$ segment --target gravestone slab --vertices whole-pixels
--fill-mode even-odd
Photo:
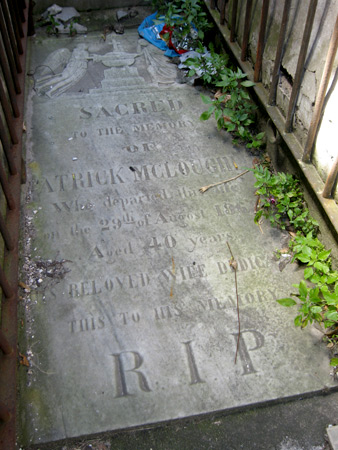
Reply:
[[[249,173],[202,194],[199,187],[234,177],[252,165],[252,158],[244,148],[235,148],[227,134],[218,132],[213,121],[201,122],[198,117],[205,108],[195,88],[176,83],[176,68],[159,52],[131,31],[122,37],[108,36],[105,43],[96,35],[71,40],[59,38],[51,50],[52,40],[33,46],[31,67],[35,70],[27,143],[31,181],[31,201],[27,209],[34,233],[30,241],[30,268],[37,269],[36,284],[27,303],[29,360],[27,385],[22,394],[22,432],[26,441],[37,443],[154,423],[221,410],[229,410],[310,393],[332,386],[326,349],[313,331],[295,329],[292,322],[295,312],[281,307],[275,300],[289,294],[302,275],[295,265],[287,265],[282,272],[272,253],[280,247],[285,236],[263,224],[261,229],[253,223],[255,203],[253,174]],[[239,329],[235,275],[230,264],[231,250],[238,265],[237,278],[240,325]]]

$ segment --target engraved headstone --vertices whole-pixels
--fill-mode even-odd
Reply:
[[[293,327],[294,312],[281,307],[275,300],[287,295],[302,275],[293,264],[280,271],[272,252],[281,246],[282,233],[263,224],[261,229],[253,223],[255,200],[253,175],[249,173],[203,194],[198,191],[201,186],[234,177],[242,170],[252,167],[252,157],[244,148],[232,146],[230,135],[218,132],[213,121],[204,123],[198,120],[203,108],[199,93],[192,87],[176,83],[172,66],[156,49],[140,43],[135,32],[129,31],[124,37],[110,36],[107,42],[100,42],[98,36],[77,39],[71,49],[61,37],[56,44],[69,59],[68,65],[47,82],[45,73],[35,79],[37,94],[31,97],[32,120],[28,124],[29,165],[31,176],[31,204],[28,211],[34,227],[31,249],[31,265],[42,268],[37,288],[32,290],[27,308],[29,331],[28,344],[31,365],[26,386],[22,393],[23,415],[23,432],[28,442],[36,443],[147,424],[282,399],[319,390],[331,384],[327,352],[310,329],[301,331]],[[89,92],[78,92],[79,75],[70,74],[75,66],[84,81],[97,72],[103,76]],[[45,57],[38,42],[33,47],[32,68],[42,65]],[[237,292],[229,247],[237,262]],[[240,334],[238,318],[237,301],[239,305]]]

